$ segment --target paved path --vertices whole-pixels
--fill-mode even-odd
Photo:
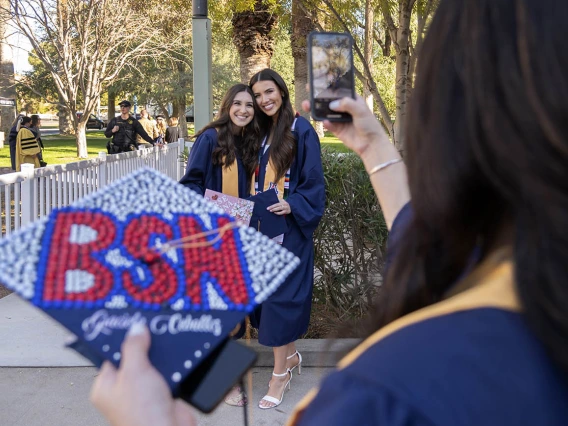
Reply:
[[[88,401],[90,388],[97,371],[94,367],[78,367],[74,368],[0,368],[0,426],[102,426],[107,424],[102,417]],[[257,426],[272,425],[283,425],[297,403],[320,379],[329,369],[303,368],[301,376],[294,376],[291,390],[287,391],[283,402],[279,407],[269,410],[258,409],[256,403],[264,394],[271,370],[267,368],[256,368],[252,370],[253,380],[253,393],[249,410],[249,424]],[[210,416],[197,413],[198,425],[208,426],[243,425],[243,409],[222,404]]]
[[[88,401],[88,394],[97,370],[86,360],[64,346],[65,339],[70,333],[45,314],[12,294],[0,300],[0,426],[98,426],[107,424]],[[252,344],[259,354],[258,366],[252,370],[253,391],[249,413],[250,425],[283,425],[294,407],[310,389],[318,385],[324,375],[331,371],[327,345],[319,341],[304,340],[297,343],[305,355],[305,366],[301,376],[294,375],[291,391],[287,392],[282,405],[275,409],[261,411],[257,406],[258,400],[266,393],[271,371],[272,356],[269,349]],[[222,404],[210,415],[198,414],[199,425],[241,425],[243,418],[242,409]],[[352,346],[354,341],[345,341],[344,345]],[[324,367],[313,367],[320,364]]]

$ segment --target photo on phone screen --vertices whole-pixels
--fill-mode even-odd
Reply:
[[[334,100],[345,97],[354,97],[354,81],[352,47],[352,39],[349,33],[311,32],[308,37],[308,61],[311,101],[311,114],[314,120],[345,121],[351,121],[351,116],[346,113],[335,112],[329,109],[329,103]]]

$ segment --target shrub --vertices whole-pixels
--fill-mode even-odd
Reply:
[[[324,147],[322,151],[322,160],[326,185],[326,211],[314,236],[315,254],[315,275],[312,317],[312,322],[307,337],[323,337],[330,332],[336,331],[337,327],[362,317],[370,306],[382,282],[381,271],[384,261],[384,256],[388,232],[384,218],[368,176],[361,160],[354,153],[340,154]],[[352,337],[356,337],[355,331]]]

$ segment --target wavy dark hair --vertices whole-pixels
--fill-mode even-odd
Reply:
[[[256,82],[263,81],[273,81],[280,90],[282,97],[282,104],[279,111],[276,125],[273,120],[261,111],[259,119],[264,135],[268,137],[272,134],[272,138],[270,150],[270,161],[274,166],[276,174],[276,180],[280,180],[284,176],[291,165],[295,157],[297,147],[297,143],[292,133],[291,128],[295,115],[291,103],[288,89],[282,77],[276,72],[270,69],[263,69],[257,73],[250,79],[249,86],[252,88]]]
[[[514,275],[527,323],[560,367],[568,373],[568,234],[568,57],[567,40],[568,2],[552,0],[483,0],[467,1],[441,0],[422,48],[408,121],[407,162],[414,217],[399,245],[394,262],[389,269],[373,321],[375,330],[408,313],[441,300],[465,270],[476,246],[487,254],[508,228],[513,247]]]
[[[212,128],[217,130],[218,136],[218,147],[213,150],[212,157],[213,164],[225,167],[229,167],[234,163],[237,153],[240,157],[246,170],[248,178],[252,178],[258,162],[258,154],[260,147],[261,140],[260,129],[257,120],[259,109],[254,99],[254,95],[251,89],[245,84],[237,84],[229,88],[223,99],[219,110],[215,120],[208,124],[192,137],[194,140],[207,130]],[[253,102],[254,114],[254,118],[244,129],[242,140],[236,139],[233,133],[235,126],[231,120],[229,114],[230,108],[236,95],[242,92],[246,92],[250,95]]]

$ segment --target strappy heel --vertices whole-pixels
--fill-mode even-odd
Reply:
[[[287,357],[287,360],[292,358],[297,355],[299,360],[298,364],[289,369],[292,372],[297,366],[298,368],[298,375],[301,375],[301,371],[302,357],[300,353],[296,350],[295,353]]]
[[[279,400],[273,397],[266,395],[262,398],[258,405],[260,409],[269,409],[274,408],[278,406],[282,403],[283,399],[287,386],[290,391],[291,388],[292,372],[289,368],[285,373],[280,374],[272,373],[273,376],[278,377],[283,377],[289,375],[291,376],[286,383],[282,392],[281,398]],[[274,404],[276,404],[272,406],[265,406],[259,405],[263,400]]]

